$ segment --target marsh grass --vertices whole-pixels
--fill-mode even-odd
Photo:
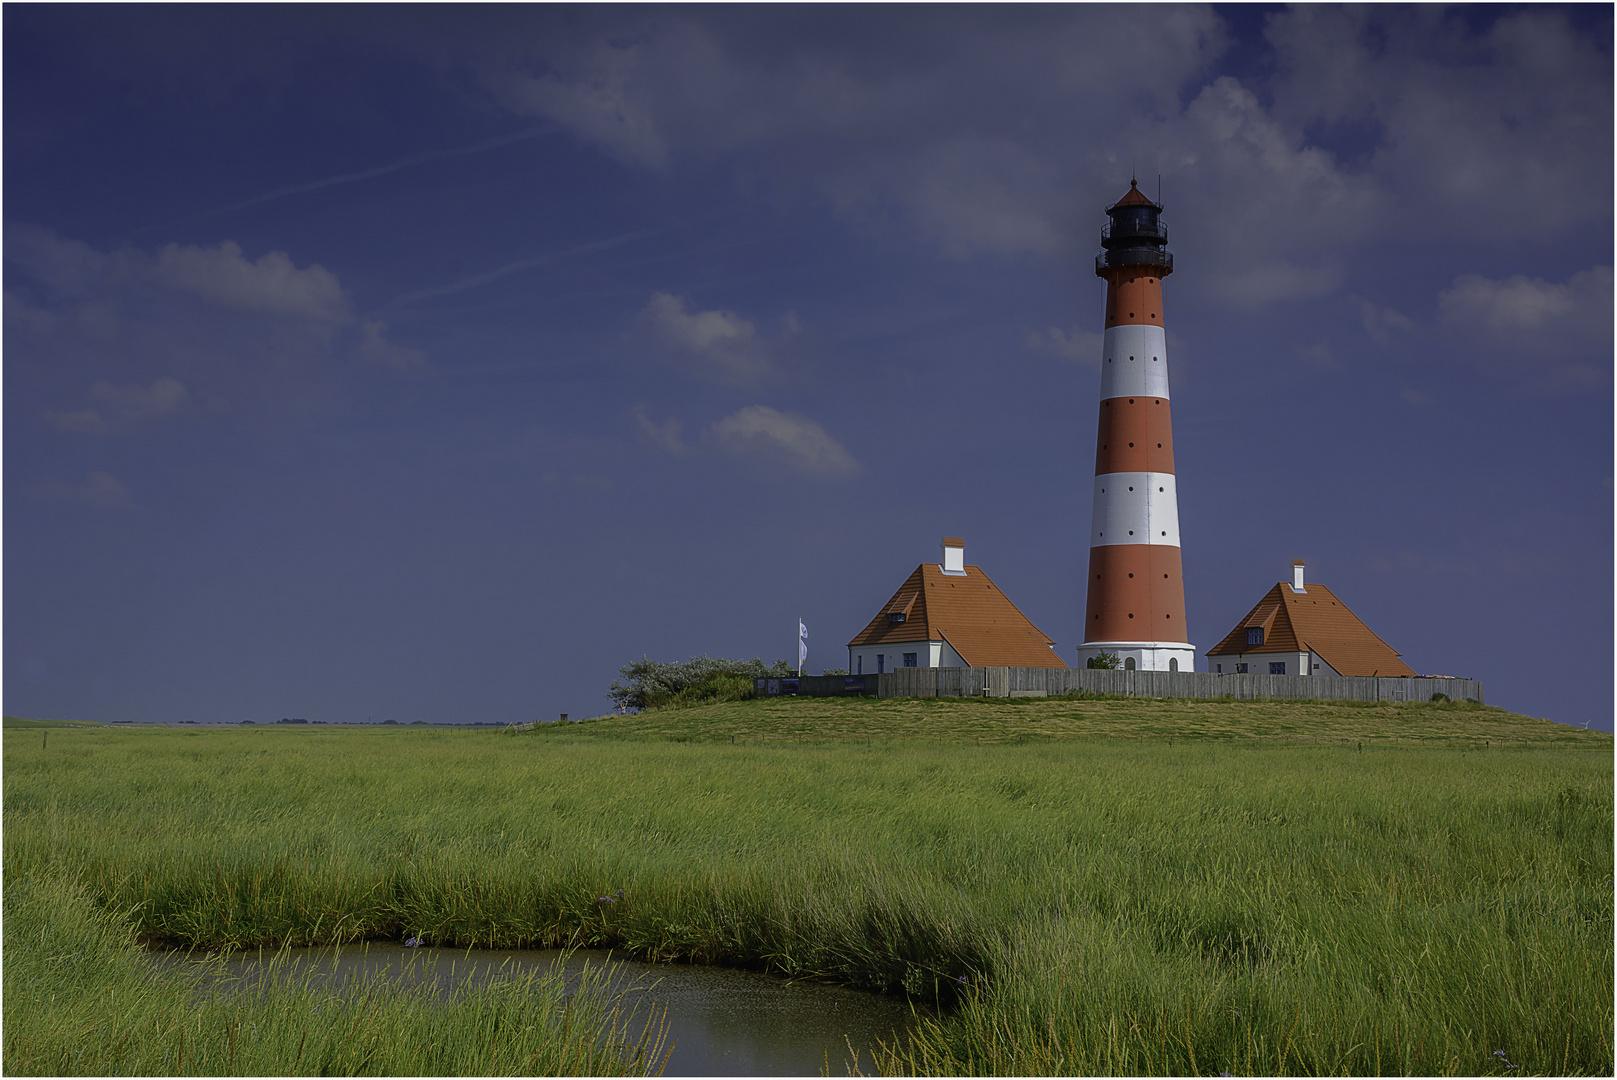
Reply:
[[[12,893],[15,882],[78,880],[84,904],[109,917],[125,914],[142,941],[220,948],[418,937],[445,947],[610,946],[649,958],[720,963],[921,996],[953,1007],[880,1064],[889,1072],[972,1073],[1503,1073],[1495,1049],[1530,1073],[1612,1072],[1612,761],[1609,735],[1570,740],[1494,710],[1405,711],[1426,729],[1398,741],[1414,747],[1448,721],[1450,744],[1408,749],[1319,741],[1321,725],[1301,724],[1303,739],[1187,738],[1138,740],[1072,735],[1018,743],[1018,724],[1073,723],[1070,701],[1008,711],[953,701],[898,710],[863,740],[799,741],[785,729],[811,710],[756,701],[712,709],[753,708],[752,741],[724,738],[739,712],[717,712],[686,743],[602,722],[521,735],[423,730],[68,731],[5,745],[6,1065],[13,1070]],[[1526,749],[1472,749],[1513,728],[1544,740]],[[850,701],[818,713],[823,725],[861,714]],[[930,719],[930,739],[894,733]],[[111,1004],[86,997],[85,1024]],[[1251,709],[1240,722],[1286,723]]]
[[[439,997],[401,990],[380,974],[332,989],[297,974],[285,960],[271,959],[252,989],[233,992],[222,968],[156,973],[132,943],[129,922],[96,907],[78,882],[60,872],[7,877],[5,894],[4,1069],[9,1075],[643,1075],[659,1072],[666,1055],[666,1031],[649,1012],[636,1014],[625,999],[608,994],[614,972],[589,968],[571,988],[559,971],[510,976]]]

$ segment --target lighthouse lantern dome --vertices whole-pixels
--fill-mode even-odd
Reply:
[[[1137,181],[1131,180],[1130,191],[1105,211],[1111,221],[1101,229],[1100,241],[1103,251],[1096,259],[1096,273],[1104,276],[1107,267],[1139,264],[1158,268],[1162,277],[1172,272],[1172,255],[1165,249],[1168,237],[1167,226],[1159,220],[1163,207],[1151,200],[1138,190]]]

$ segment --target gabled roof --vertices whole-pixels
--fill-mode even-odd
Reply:
[[[1066,668],[1052,648],[1054,642],[1030,622],[977,565],[967,565],[965,576],[945,575],[937,564],[925,563],[917,567],[861,633],[848,643],[850,647],[878,644],[945,640],[971,667],[1000,666]],[[904,622],[892,622],[889,615],[903,612]]]
[[[1376,635],[1328,589],[1316,583],[1308,583],[1305,592],[1294,592],[1288,582],[1277,583],[1222,641],[1207,651],[1207,656],[1312,651],[1343,676],[1412,676],[1416,673],[1401,660],[1398,652]],[[1247,629],[1262,627],[1263,644],[1247,645]]]

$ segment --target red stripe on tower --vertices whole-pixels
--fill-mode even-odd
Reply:
[[[1118,658],[1122,668],[1194,671],[1195,648],[1187,639],[1161,282],[1173,269],[1160,207],[1142,194],[1132,180],[1129,192],[1106,211],[1111,220],[1103,229],[1095,273],[1108,282],[1084,642],[1077,651],[1080,666],[1106,652]]]

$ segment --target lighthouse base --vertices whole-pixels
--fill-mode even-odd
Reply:
[[[1117,642],[1086,642],[1078,647],[1076,667],[1087,668],[1090,659],[1104,652],[1117,656],[1120,668],[1135,670],[1191,672],[1195,670],[1195,646],[1189,643],[1121,641]]]

